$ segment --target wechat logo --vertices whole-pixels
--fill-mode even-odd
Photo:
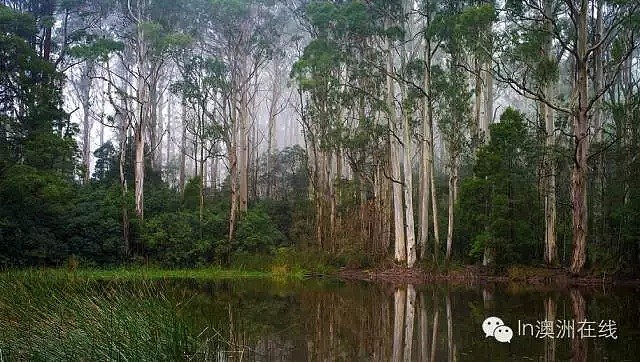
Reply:
[[[482,328],[485,334],[485,337],[494,337],[497,341],[502,342],[506,342],[510,343],[513,336],[513,330],[509,327],[505,325],[503,321],[499,318],[491,316],[485,319],[482,324]]]

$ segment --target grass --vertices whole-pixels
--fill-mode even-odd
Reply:
[[[213,268],[171,270],[138,267],[102,270],[82,269],[71,271],[64,269],[34,269],[0,272],[0,354],[3,360],[133,360],[137,361],[156,360],[214,359],[217,351],[229,349],[214,329],[202,327],[193,322],[191,299],[197,296],[191,292],[184,294],[172,286],[194,278],[198,283],[231,280],[264,279],[277,283],[301,280],[305,275],[277,268],[270,272]]]
[[[178,316],[179,306],[168,299],[154,283],[144,281],[133,283],[100,283],[95,280],[76,278],[60,279],[61,271],[52,271],[44,277],[37,278],[38,273],[6,274],[0,277],[0,345],[4,360],[80,360],[89,359],[112,360],[170,360],[180,358],[196,350],[198,343],[196,336]]]
[[[63,268],[47,269],[39,269],[35,268],[29,269],[8,271],[0,274],[0,278],[45,278],[53,280],[79,279],[92,280],[109,280],[124,281],[174,279],[189,279],[208,280],[231,279],[268,278],[276,278],[303,279],[307,273],[303,270],[284,271],[280,270],[267,271],[239,269],[241,268],[226,269],[215,267],[188,269],[166,269],[155,267],[141,267],[121,267],[110,269],[79,269],[71,271]]]

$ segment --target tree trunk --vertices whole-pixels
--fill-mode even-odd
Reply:
[[[166,164],[168,167],[171,161],[172,161],[171,156],[172,158],[172,142],[173,144],[172,135],[172,126],[173,128],[172,119],[173,115],[172,110],[172,99],[169,94],[167,101],[167,123],[166,128],[167,132],[166,143]],[[171,180],[172,185],[174,180]]]
[[[416,262],[415,233],[414,221],[413,200],[412,163],[412,138],[410,132],[408,118],[408,114],[405,114],[403,125],[404,143],[404,155],[403,159],[404,183],[403,187],[404,191],[405,220],[406,222],[406,253],[407,267],[412,268]]]
[[[186,158],[187,148],[186,150],[187,142],[187,114],[186,101],[184,98],[181,103],[182,109],[182,116],[181,114],[182,121],[181,146],[181,151],[179,159],[179,188],[182,195],[184,195],[184,193],[186,182]]]
[[[424,55],[425,68],[423,82],[423,88],[427,94],[422,105],[423,114],[422,121],[422,137],[421,182],[420,217],[420,258],[424,259],[426,255],[429,235],[429,204],[431,195],[430,184],[431,175],[430,160],[432,157],[431,140],[433,117],[432,119],[433,111],[431,93],[431,44],[429,40],[425,40]]]
[[[249,160],[248,147],[248,140],[249,134],[248,130],[249,114],[249,97],[248,93],[249,81],[245,79],[246,65],[246,59],[243,59],[240,79],[244,84],[239,88],[238,111],[238,116],[237,121],[239,122],[238,141],[237,145],[239,150],[237,155],[238,169],[238,182],[239,186],[238,203],[238,208],[239,212],[243,213],[247,211],[248,203],[248,164]]]
[[[127,143],[127,132],[128,126],[124,116],[122,116],[121,123],[119,167],[120,182],[121,186],[122,208],[123,248],[123,252],[126,258],[130,255],[129,221],[127,203],[127,183],[125,171]]]
[[[391,41],[389,37],[386,42],[387,61],[386,94],[386,103],[389,123],[388,125],[390,133],[389,138],[390,160],[394,208],[393,206],[395,238],[395,260],[403,263],[406,259],[404,215],[401,178],[397,136],[395,132],[397,125],[396,113],[394,101],[394,81],[391,75],[394,71],[393,66],[393,57],[391,49]]]
[[[454,220],[454,206],[456,202],[457,196],[457,187],[458,169],[458,165],[457,156],[451,155],[452,158],[450,167],[449,188],[448,213],[448,224],[447,239],[446,258],[447,262],[451,260],[453,238]]]
[[[87,60],[82,72],[79,89],[79,97],[81,102],[83,114],[82,127],[82,149],[84,169],[84,182],[88,183],[90,179],[91,159],[91,131],[93,122],[91,120],[91,104],[90,93],[92,85],[92,79],[94,64],[92,60]]]
[[[587,217],[587,187],[586,183],[587,167],[587,155],[589,139],[588,92],[588,65],[586,61],[587,47],[587,18],[588,0],[580,0],[580,9],[577,15],[578,32],[577,37],[577,57],[575,61],[577,79],[575,92],[577,100],[577,106],[573,112],[573,133],[575,145],[574,161],[571,179],[572,219],[573,239],[573,251],[570,269],[572,273],[580,273],[583,269],[586,259]]]
[[[436,192],[435,179],[435,172],[433,154],[434,156],[434,149],[433,124],[431,123],[430,131],[429,153],[429,157],[428,161],[429,167],[429,174],[431,190],[432,215],[433,219],[434,246],[433,257],[435,262],[438,263],[438,258],[440,246],[439,230],[438,211]],[[432,116],[430,120],[433,120]]]
[[[148,106],[149,112],[149,117],[145,131],[148,130],[148,138],[150,151],[151,169],[156,171],[158,168],[157,162],[158,134],[158,109],[159,97],[157,87],[158,89],[158,80],[155,74],[156,70],[156,65],[152,63],[151,66],[152,72],[151,76],[152,80],[149,87],[149,102]]]
[[[543,173],[546,178],[545,186],[543,187],[544,197],[545,225],[545,252],[544,256],[545,262],[549,265],[556,264],[557,258],[556,225],[556,189],[555,168],[552,154],[555,143],[555,139],[554,110],[545,103],[541,102],[540,106],[546,133],[545,140],[546,154]],[[553,5],[552,0],[545,0],[543,5],[546,19],[545,25],[546,31],[549,35],[549,39],[544,45],[544,56],[551,58],[552,54],[551,34],[553,30],[552,15],[552,9]],[[549,100],[553,100],[555,93],[555,84],[550,83],[545,85],[544,93]]]
[[[136,127],[134,132],[135,144],[135,206],[136,214],[141,223],[144,221],[144,175],[145,171],[144,156],[144,134],[147,124],[147,120],[148,116],[147,112],[148,104],[145,77],[147,73],[146,64],[146,51],[145,36],[142,24],[142,5],[138,4],[137,56],[137,92],[136,99],[138,103],[138,117]]]
[[[473,56],[474,74],[474,121],[472,129],[472,139],[480,140],[481,137],[484,137],[483,132],[483,123],[484,123],[482,115],[483,107],[482,108],[483,88],[481,63],[477,56]],[[479,145],[478,143],[474,142],[474,145]]]
[[[490,140],[490,133],[489,126],[493,120],[493,108],[494,104],[493,99],[494,94],[493,91],[493,75],[490,69],[491,63],[490,61],[485,64],[486,69],[481,72],[484,76],[485,91],[484,94],[484,104],[485,108],[482,117],[481,116],[480,130],[482,134],[483,144],[488,144]],[[485,246],[483,254],[483,265],[485,266],[493,264],[495,256],[495,249]]]
[[[230,207],[229,232],[229,241],[233,240],[237,220],[236,220],[239,208],[238,185],[238,149],[237,149],[239,133],[239,123],[235,106],[232,103],[230,111],[231,119],[233,123],[231,133],[231,138],[227,143],[229,162],[229,170],[230,196],[231,200]]]

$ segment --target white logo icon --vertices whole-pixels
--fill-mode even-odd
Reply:
[[[482,324],[482,328],[485,334],[485,338],[491,336],[495,337],[497,341],[502,342],[510,342],[513,336],[513,332],[511,328],[505,325],[503,321],[500,318],[491,316],[485,319]]]

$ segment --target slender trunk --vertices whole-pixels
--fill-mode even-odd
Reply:
[[[168,166],[171,161],[172,153],[172,142],[173,144],[172,135],[172,126],[173,128],[172,119],[173,115],[172,110],[172,100],[169,95],[167,102],[167,122],[166,129],[167,133],[166,142],[166,165]],[[173,180],[170,181],[173,183]]]
[[[414,266],[416,259],[416,250],[414,218],[413,202],[412,159],[412,139],[408,120],[410,116],[404,112],[403,131],[404,154],[403,159],[404,183],[403,187],[404,193],[404,197],[405,219],[406,223],[405,227],[406,233],[406,253],[407,267],[411,268]]]
[[[425,68],[423,82],[423,87],[427,94],[422,105],[423,110],[422,127],[423,136],[422,141],[421,178],[421,192],[420,215],[420,254],[421,260],[425,258],[427,249],[429,234],[429,205],[431,194],[430,186],[431,174],[430,161],[432,157],[431,142],[432,113],[431,84],[431,44],[429,40],[425,40],[424,50]]]
[[[238,131],[239,123],[235,106],[232,103],[230,111],[231,119],[233,123],[231,133],[231,138],[227,145],[230,168],[229,167],[230,177],[229,175],[231,205],[230,206],[229,237],[229,241],[233,240],[237,220],[236,220],[239,208],[238,185],[238,150],[237,148],[239,132]]]
[[[555,168],[553,158],[553,150],[555,143],[555,139],[554,110],[545,103],[541,103],[541,107],[542,119],[545,125],[545,146],[546,150],[545,155],[544,168],[543,172],[546,178],[545,185],[543,189],[544,195],[545,227],[545,263],[552,265],[556,263],[557,259],[556,224],[556,189]],[[549,39],[544,45],[544,55],[550,59],[552,55],[551,32],[553,31],[552,14],[552,9],[553,5],[552,0],[545,0],[543,5],[546,19],[545,26],[545,30],[549,35]],[[555,93],[555,85],[549,82],[545,87],[544,93],[549,100],[553,100]]]
[[[145,171],[144,156],[144,134],[147,124],[148,115],[147,112],[148,104],[145,79],[146,71],[146,49],[144,28],[142,25],[142,5],[138,4],[137,58],[137,90],[136,99],[138,103],[138,117],[136,126],[134,131],[135,147],[135,204],[136,214],[141,223],[144,221],[144,175]]]
[[[457,156],[451,155],[452,159],[451,159],[449,183],[448,217],[447,243],[446,252],[446,260],[450,262],[452,251],[453,236],[454,222],[454,206],[456,202],[457,196],[457,187],[458,169],[458,165]]]
[[[45,24],[42,48],[42,56],[45,61],[49,62],[52,59],[50,59],[52,48],[52,33],[53,21],[55,5],[55,0],[44,0],[41,4],[41,9],[43,16],[50,17],[50,18],[43,22]]]
[[[592,231],[596,237],[596,241],[604,237],[604,231],[606,223],[604,215],[604,211],[605,197],[604,193],[605,155],[603,151],[595,160],[593,183],[593,193],[591,205],[592,223],[594,227]],[[604,80],[603,67],[603,60],[604,56],[602,47],[598,47],[594,52],[593,58],[594,64],[594,69],[593,88],[595,94],[599,94],[602,90]],[[601,145],[603,139],[602,110],[602,98],[598,98],[594,103],[593,114],[593,125],[592,140]],[[596,27],[594,37],[595,44],[600,41],[603,35],[603,0],[596,1]]]
[[[416,260],[416,249],[415,226],[413,203],[413,169],[412,165],[413,131],[410,125],[409,119],[411,115],[407,107],[403,105],[402,109],[403,123],[402,121],[403,137],[403,180],[404,202],[407,267],[412,268]],[[403,12],[409,19],[401,24],[405,30],[405,37],[401,52],[401,65],[403,69],[406,67],[412,42],[408,35],[411,35],[414,18],[412,1],[402,0]],[[407,85],[402,83],[401,88],[401,92],[403,103],[408,97]]]
[[[152,73],[152,80],[149,89],[149,102],[148,106],[149,112],[149,118],[147,124],[149,146],[150,150],[151,170],[158,170],[157,160],[158,137],[158,110],[159,98],[157,89],[158,87],[158,80],[155,74],[156,70],[156,65],[152,63],[151,65]]]
[[[136,215],[142,223],[144,217],[144,171],[145,173],[144,164],[144,141],[142,124],[139,122],[134,133],[135,143],[135,197]]]
[[[238,208],[237,173],[238,173],[237,166],[237,159],[235,150],[233,145],[231,145],[229,154],[230,170],[230,195],[231,203],[230,210],[229,233],[229,240],[231,241],[234,235],[236,224],[236,220]]]
[[[91,117],[91,106],[92,102],[91,98],[92,78],[94,71],[94,61],[89,59],[83,66],[79,84],[76,90],[81,104],[83,116],[82,123],[82,158],[84,169],[83,179],[85,183],[88,183],[90,179],[91,159],[91,132],[93,124]],[[103,107],[104,105],[104,97],[103,99]]]
[[[394,71],[393,66],[393,57],[391,49],[391,39],[388,37],[386,47],[387,56],[386,99],[386,103],[388,115],[390,135],[389,145],[390,153],[390,161],[392,182],[394,210],[395,250],[395,261],[402,262],[406,260],[404,214],[400,168],[400,161],[398,153],[397,136],[395,132],[397,128],[396,112],[394,101],[394,81],[391,75]]]
[[[238,207],[239,211],[243,213],[247,211],[248,203],[248,165],[249,159],[248,140],[249,134],[248,130],[249,114],[249,96],[248,92],[249,82],[245,79],[246,63],[246,59],[243,60],[240,80],[244,83],[241,87],[238,102],[238,121],[239,125],[238,138],[238,184],[239,182]]]
[[[186,102],[184,99],[181,103],[182,107],[182,123],[181,142],[180,140],[181,147],[179,170],[179,188],[182,195],[184,195],[184,193],[186,182],[186,172],[187,134],[187,113]]]
[[[129,221],[127,203],[127,183],[125,171],[127,143],[126,145],[127,135],[127,126],[123,116],[120,124],[122,125],[120,139],[119,171],[121,188],[122,206],[122,217],[123,239],[123,252],[126,258],[130,255]]]
[[[472,129],[472,137],[479,141],[484,136],[483,131],[483,123],[484,123],[482,115],[482,100],[483,96],[482,87],[482,78],[481,63],[477,56],[473,56],[473,61],[475,77],[474,82],[474,121]],[[474,142],[474,146],[478,144]]]
[[[164,94],[165,93],[161,92],[158,98],[158,102],[154,107],[158,108],[156,112],[157,122],[157,126],[154,155],[155,153],[155,171],[161,171],[163,163],[163,154],[162,141],[164,138],[165,125],[164,124],[164,114],[162,110],[164,101]]]
[[[481,71],[484,76],[485,91],[484,94],[484,113],[481,119],[480,129],[482,133],[482,140],[485,145],[489,143],[490,139],[490,135],[489,126],[493,119],[493,108],[494,104],[493,99],[493,75],[490,70],[491,62],[489,61],[485,63],[485,70]],[[495,249],[486,246],[483,253],[483,265],[487,266],[488,265],[493,264],[495,257]]]
[[[435,181],[435,176],[434,161],[433,156],[434,154],[433,149],[434,151],[433,123],[431,123],[430,131],[429,153],[429,157],[428,161],[429,167],[429,174],[431,193],[432,212],[433,222],[434,244],[433,258],[436,263],[438,262],[438,258],[440,246],[439,227],[438,214],[437,197]],[[430,119],[433,120],[433,119],[430,115]]]
[[[587,169],[587,155],[589,140],[588,89],[588,65],[586,61],[587,49],[587,18],[588,0],[580,0],[580,9],[577,15],[578,32],[577,37],[577,58],[575,59],[576,87],[574,91],[577,97],[577,105],[573,111],[573,133],[575,145],[574,154],[574,161],[571,178],[572,221],[573,237],[573,251],[570,269],[572,273],[580,273],[583,269],[586,259],[587,225],[587,187],[586,183]]]
[[[100,122],[99,134],[99,138],[100,146],[104,145],[105,128],[104,121]],[[106,98],[107,98],[104,94],[101,99],[101,110],[100,117],[102,121],[103,119],[105,114]]]

